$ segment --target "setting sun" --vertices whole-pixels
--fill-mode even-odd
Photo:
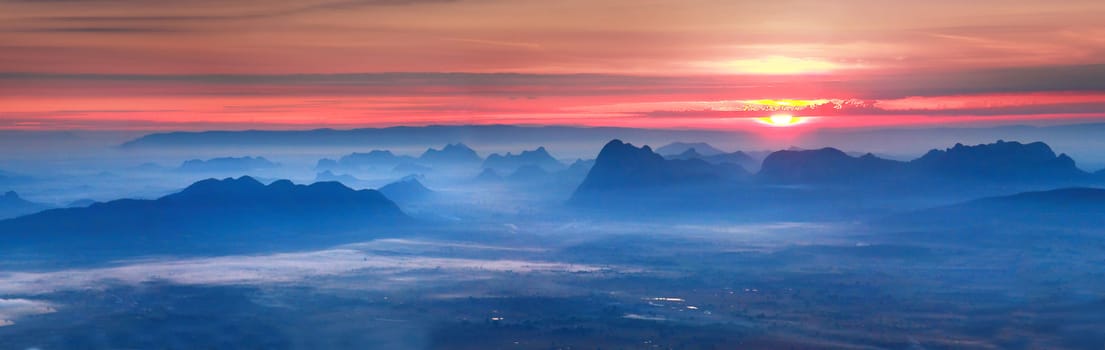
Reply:
[[[772,126],[783,127],[791,126],[796,125],[804,121],[804,118],[798,117],[788,114],[776,114],[769,117],[760,118],[757,120],[763,124]]]

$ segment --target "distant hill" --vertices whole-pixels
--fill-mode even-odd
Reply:
[[[476,176],[475,180],[479,182],[498,182],[503,180],[503,178],[498,172],[493,169],[485,168],[480,174]]]
[[[1020,186],[1039,185],[1067,185],[1092,183],[1094,179],[1091,175],[1079,169],[1071,158],[1063,154],[1056,155],[1047,144],[1039,142],[1024,144],[1017,142],[1000,142],[970,146],[959,144],[945,150],[932,150],[920,158],[907,162],[883,159],[871,154],[854,157],[832,147],[818,150],[791,150],[774,152],[765,158],[757,178],[765,182],[793,184],[850,184],[862,186],[877,184],[893,184],[899,186],[909,186],[919,190],[935,186],[943,188]]]
[[[329,170],[327,170],[316,174],[314,182],[338,182],[348,186],[356,186],[363,181],[351,175],[347,174],[336,174]]]
[[[841,151],[834,148],[824,148],[817,150],[787,150],[775,152],[766,157],[757,176],[759,180],[770,183],[797,184],[827,184],[831,183],[840,184],[846,183],[860,185],[868,184],[872,181],[886,181],[895,176],[900,176],[904,170],[905,163],[890,160],[882,159],[870,154],[859,157],[852,157]]]
[[[657,148],[655,152],[666,157],[682,154],[693,149],[695,153],[704,156],[712,156],[727,153],[718,149],[707,143],[701,142],[695,142],[691,143],[685,142],[674,142],[661,147]]]
[[[704,156],[697,152],[695,148],[690,148],[678,154],[662,155],[666,159],[682,160],[693,159],[700,159]]]
[[[491,154],[483,163],[482,167],[487,168],[494,169],[498,171],[514,171],[524,166],[536,166],[548,171],[553,171],[563,169],[564,165],[549,154],[544,147],[540,147],[531,151],[523,151],[519,154],[508,153],[504,155],[497,154]]]
[[[324,159],[319,161],[316,168],[320,170],[349,169],[368,169],[373,168],[390,169],[402,163],[410,162],[414,162],[415,158],[408,156],[398,156],[387,150],[373,150],[367,153],[353,153],[343,156],[339,160]]]
[[[682,160],[673,160],[665,159],[647,146],[637,147],[614,139],[604,146],[588,174],[576,191],[575,197],[594,195],[609,192],[617,192],[624,189],[651,188],[684,185],[702,185],[748,175],[743,170],[736,166],[729,167],[711,164],[698,159]]]
[[[408,203],[416,201],[425,200],[433,197],[435,192],[425,187],[416,177],[408,176],[398,181],[391,183],[379,188],[378,191],[391,199],[401,203]]]
[[[186,244],[196,247],[225,244],[232,241],[255,240],[263,243],[267,234],[283,234],[290,233],[319,236],[368,227],[394,224],[406,221],[408,217],[390,200],[375,190],[354,190],[335,182],[320,182],[309,185],[296,185],[286,180],[276,181],[267,186],[250,177],[220,179],[210,179],[197,182],[179,192],[153,200],[138,200],[126,199],[94,204],[87,207],[54,209],[12,219],[0,221],[0,234],[7,242],[37,243],[57,247],[70,244],[78,246],[149,246],[172,250],[175,245]]]
[[[440,149],[429,148],[419,157],[419,161],[432,165],[469,165],[481,163],[483,160],[474,150],[462,143],[457,143],[453,144],[449,144]]]
[[[679,139],[692,139],[710,142],[729,142],[741,138],[746,134],[724,131],[668,130],[606,127],[530,126],[495,125],[432,125],[430,126],[408,127],[367,128],[343,130],[325,129],[285,131],[273,130],[180,132],[154,133],[123,143],[123,149],[163,148],[167,147],[188,148],[260,147],[269,146],[293,147],[298,146],[365,146],[370,147],[419,146],[439,143],[443,140],[454,140],[467,143],[493,141],[503,144],[526,144],[535,142],[583,144],[587,143],[600,144],[613,138],[630,139],[642,142],[668,142]]]
[[[686,160],[691,159],[699,159],[714,164],[721,164],[728,163],[738,165],[747,170],[759,170],[760,166],[760,161],[749,155],[741,151],[737,151],[730,153],[718,153],[711,155],[705,155],[698,152],[696,148],[690,148],[679,154],[665,156],[666,159]]]
[[[647,147],[636,147],[614,139],[604,147],[590,171],[574,193],[570,202],[594,208],[618,210],[638,215],[642,212],[699,215],[711,212],[735,214],[762,218],[774,215],[784,219],[811,217],[826,219],[888,214],[896,210],[906,210],[931,205],[936,201],[954,201],[1000,194],[1066,186],[1084,186],[1093,183],[1093,178],[1077,169],[1069,157],[1052,153],[1046,145],[1003,142],[974,146],[957,146],[947,150],[931,152],[917,161],[907,162],[884,159],[871,154],[854,156],[834,148],[810,150],[800,149],[773,152],[765,158],[759,172],[751,177],[740,167],[731,163],[713,164],[700,159],[665,159]]]
[[[1028,192],[1006,196],[992,197],[969,201],[957,204],[910,212],[892,217],[880,223],[912,228],[921,227],[967,227],[993,225],[997,227],[1009,227],[1012,223],[1019,227],[1036,225],[1057,229],[1079,227],[1090,227],[1099,228],[1105,225],[1105,189],[1080,187],[1072,187],[1053,190]]]
[[[178,170],[186,172],[239,172],[275,168],[280,165],[270,161],[262,157],[246,157],[222,157],[205,160],[195,159],[186,161],[182,163]]]
[[[920,158],[910,162],[910,167],[916,172],[929,177],[962,180],[975,180],[993,182],[1030,182],[1081,181],[1090,178],[1087,173],[1077,168],[1074,160],[1064,154],[1057,155],[1047,144],[1041,142],[1025,143],[999,141],[995,143],[970,146],[959,144],[945,150],[932,150]]]
[[[9,218],[33,213],[51,208],[51,206],[45,204],[32,202],[26,200],[22,198],[14,191],[8,191],[0,196],[0,219]]]

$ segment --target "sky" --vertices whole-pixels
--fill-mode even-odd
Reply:
[[[671,1],[637,0],[199,0],[0,0],[0,129],[45,130],[305,129],[438,124],[570,125],[750,130],[934,126],[1016,124],[1105,122],[1105,0],[958,0],[904,1],[875,0]],[[795,115],[786,123],[770,123],[770,116]]]

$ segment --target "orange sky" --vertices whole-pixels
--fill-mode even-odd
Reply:
[[[1105,120],[1105,2],[1077,0],[882,1],[876,0],[817,1],[485,0],[196,0],[184,2],[154,2],[139,0],[0,1],[0,129],[208,129],[338,127],[444,123],[500,123],[744,129],[765,127],[757,119],[781,113],[812,117],[794,128],[1016,123],[1061,123]]]

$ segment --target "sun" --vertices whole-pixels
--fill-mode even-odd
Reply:
[[[795,116],[788,114],[776,114],[769,117],[759,118],[758,121],[763,124],[779,127],[786,127],[795,125],[799,124],[804,121],[804,118]]]

